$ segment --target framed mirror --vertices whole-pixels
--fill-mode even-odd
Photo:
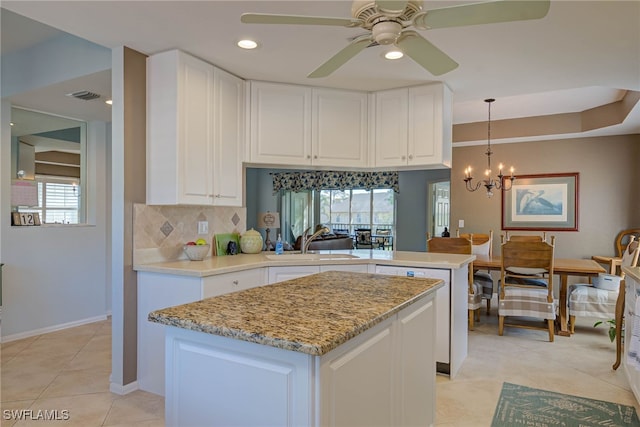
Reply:
[[[11,111],[12,177],[12,212],[29,213],[37,213],[42,224],[81,224],[86,222],[86,198],[85,194],[86,174],[87,126],[86,122],[42,112],[30,110],[14,106]]]

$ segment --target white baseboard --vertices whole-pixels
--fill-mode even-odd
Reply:
[[[107,315],[102,315],[67,323],[52,326],[35,330],[23,332],[16,334],[5,336],[0,337],[0,342],[5,343],[34,336],[40,335],[61,330],[79,326],[105,320],[107,319]]]
[[[110,385],[110,391],[113,393],[120,395],[125,395],[134,391],[138,390],[138,385],[137,381],[134,381],[134,382],[124,385],[125,386],[111,382]]]

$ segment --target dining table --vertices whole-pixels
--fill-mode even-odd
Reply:
[[[557,335],[562,336],[571,336],[568,326],[567,302],[568,280],[568,276],[575,276],[592,277],[597,276],[601,273],[606,273],[606,270],[598,263],[592,259],[564,258],[554,258],[554,275],[560,276],[559,303],[559,309],[558,330]],[[474,270],[501,270],[501,256],[476,255],[473,265]]]

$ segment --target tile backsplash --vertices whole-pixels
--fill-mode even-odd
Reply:
[[[242,234],[246,229],[246,208],[242,207],[171,206],[151,206],[143,204],[134,204],[133,223],[134,228],[133,239],[133,261],[135,265],[157,262],[171,261],[186,258],[181,247],[187,242],[201,238],[212,244],[214,234],[236,232]],[[199,221],[208,221],[209,232],[204,236],[197,233]]]

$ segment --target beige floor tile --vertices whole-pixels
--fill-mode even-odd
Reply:
[[[3,427],[10,427],[14,425],[18,416],[21,410],[26,410],[33,404],[34,400],[25,400],[23,401],[16,401],[2,402],[0,405],[0,410],[2,410],[2,421],[0,421],[0,425]]]
[[[115,400],[104,424],[106,426],[138,422],[149,422],[164,418],[164,397],[142,391],[137,391]]]
[[[11,401],[37,399],[44,390],[48,387],[58,374],[57,372],[52,372],[38,373],[26,371],[16,372],[18,371],[7,372],[3,370],[2,374],[1,389],[1,398],[5,401]]]
[[[60,418],[64,418],[66,413],[68,417],[64,420],[46,420],[40,419],[17,421],[15,427],[36,426],[57,426],[74,427],[72,426],[84,427],[101,426],[113,402],[113,395],[110,393],[94,393],[84,395],[76,396],[45,398],[36,400],[30,408],[34,414],[38,414],[40,410],[52,412]]]
[[[109,392],[109,379],[110,371],[99,371],[91,370],[71,371],[64,371],[53,380],[40,396],[40,398],[44,398],[70,396],[94,393],[104,393]]]
[[[87,351],[83,350],[77,353],[64,367],[65,370],[86,370],[91,369],[99,371],[111,371],[111,348],[98,351]]]

